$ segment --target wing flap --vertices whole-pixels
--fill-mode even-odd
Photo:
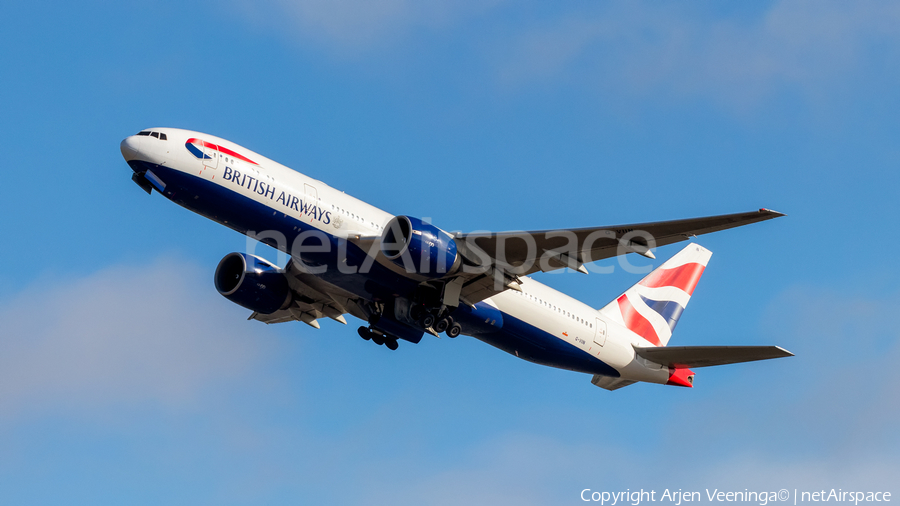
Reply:
[[[746,362],[763,360],[793,356],[791,352],[777,346],[681,346],[679,347],[635,347],[635,353],[645,359],[665,366],[695,368]]]

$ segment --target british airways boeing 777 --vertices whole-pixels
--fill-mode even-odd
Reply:
[[[319,329],[318,319],[329,318],[346,324],[344,313],[366,322],[358,330],[360,337],[395,351],[400,340],[418,344],[425,334],[469,335],[523,359],[545,365],[590,374],[594,385],[612,390],[640,381],[692,387],[692,368],[791,356],[778,346],[732,346],[672,347],[667,344],[712,254],[693,242],[599,311],[540,283],[528,275],[566,268],[587,274],[586,265],[601,259],[632,253],[654,258],[652,249],[696,236],[783,216],[770,210],[662,222],[604,227],[523,232],[449,233],[424,220],[386,212],[226,140],[198,132],[154,127],[122,140],[121,152],[133,172],[132,179],[149,194],[155,191],[179,205],[291,255],[284,269],[248,253],[230,253],[220,261],[214,276],[216,289],[226,298],[252,311],[251,318],[266,323],[300,321]]]

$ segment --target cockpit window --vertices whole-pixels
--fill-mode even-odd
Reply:
[[[135,135],[142,136],[151,136],[158,139],[163,140],[167,140],[167,135],[164,133],[146,130],[140,132]]]

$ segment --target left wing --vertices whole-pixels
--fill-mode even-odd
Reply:
[[[517,289],[517,276],[566,268],[588,273],[583,264],[634,252],[653,259],[652,248],[686,240],[694,236],[741,226],[783,216],[782,213],[766,209],[751,212],[669,221],[590,228],[536,231],[457,234],[455,240],[468,268],[459,276],[464,282],[459,296],[466,303],[472,304],[510,288]]]

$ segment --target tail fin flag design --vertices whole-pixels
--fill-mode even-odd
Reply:
[[[694,243],[691,243],[616,299],[600,310],[603,315],[629,329],[654,346],[666,346],[682,313],[686,307],[695,288],[712,254],[710,251]]]

